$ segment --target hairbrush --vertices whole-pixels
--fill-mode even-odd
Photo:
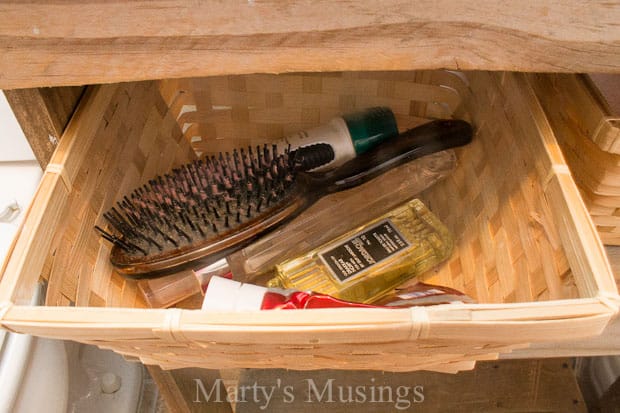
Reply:
[[[309,149],[278,153],[275,145],[237,150],[202,159],[186,164],[152,180],[118,202],[103,215],[120,235],[115,235],[96,226],[103,237],[114,244],[110,258],[113,265],[124,275],[134,278],[163,275],[191,268],[199,268],[214,262],[247,245],[260,236],[291,220],[323,196],[359,185],[399,165],[428,154],[469,143],[472,138],[472,126],[463,120],[436,120],[404,132],[333,170],[322,173],[306,172],[299,170],[312,164],[313,151]]]

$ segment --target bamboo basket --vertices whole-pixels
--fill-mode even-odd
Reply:
[[[473,368],[476,360],[487,360],[530,343],[582,338],[599,334],[618,309],[617,289],[601,243],[566,165],[549,123],[525,74],[510,73],[424,71],[420,72],[362,72],[232,76],[91,86],[61,140],[2,270],[0,324],[11,331],[93,344],[162,368],[198,367],[215,368],[282,367],[296,369],[374,369],[400,371],[424,369],[451,372]],[[454,287],[477,299],[479,304],[437,306],[406,309],[337,309],[216,314],[182,309],[146,309],[133,281],[125,280],[109,264],[110,245],[99,238],[92,226],[103,222],[101,214],[131,188],[195,156],[195,152],[207,153],[269,140],[328,120],[333,115],[373,105],[387,105],[393,108],[401,128],[411,127],[430,118],[453,117],[473,122],[476,132],[473,143],[457,151],[459,166],[453,174],[423,193],[421,197],[454,233],[456,243],[454,256],[436,271],[428,275],[427,281]],[[46,306],[27,306],[32,291],[40,279],[48,280]]]
[[[556,134],[574,178],[603,242],[609,245],[620,245],[620,114],[614,112],[587,76],[570,74],[547,74],[543,75],[530,75],[530,79],[541,100],[542,105]]]

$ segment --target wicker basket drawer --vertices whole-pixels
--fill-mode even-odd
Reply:
[[[620,115],[610,108],[587,76],[568,74],[547,74],[545,75],[531,75],[530,79],[536,91],[541,98],[541,103],[560,144],[567,162],[603,242],[609,245],[620,245]]]
[[[4,267],[0,290],[2,326],[15,331],[94,344],[165,368],[188,367],[283,367],[297,369],[333,368],[399,370],[430,369],[448,371],[471,368],[476,360],[488,359],[529,343],[585,337],[599,334],[617,309],[617,289],[600,241],[536,96],[525,74],[426,72],[361,72],[235,76],[104,85],[90,88],[61,140]],[[457,171],[422,194],[422,198],[456,235],[455,253],[428,281],[455,287],[477,299],[480,304],[450,305],[396,310],[342,309],[216,314],[180,309],[158,310],[145,308],[134,283],[116,273],[109,262],[110,245],[100,239],[92,227],[103,222],[102,213],[127,191],[154,176],[195,156],[195,151],[207,153],[265,141],[323,122],[341,112],[377,104],[392,106],[401,127],[410,127],[428,118],[453,117],[471,121],[476,131],[473,143],[456,151],[459,161]],[[46,306],[26,306],[31,291],[40,278],[49,280]]]

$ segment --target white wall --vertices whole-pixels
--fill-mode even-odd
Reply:
[[[42,175],[42,171],[27,141],[6,100],[4,95],[0,90],[0,263],[4,261],[6,254],[26,210],[35,192]],[[2,220],[3,212],[6,212],[6,208],[16,203],[20,210],[9,223]]]
[[[0,162],[7,161],[35,160],[34,155],[24,135],[7,102],[4,93],[0,92]]]

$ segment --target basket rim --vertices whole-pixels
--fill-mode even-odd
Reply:
[[[288,311],[263,311],[224,313],[182,309],[144,309],[113,307],[59,307],[2,305],[0,325],[9,331],[22,332],[50,338],[61,338],[94,343],[123,341],[164,340],[169,343],[229,343],[239,345],[333,345],[350,343],[369,344],[375,343],[456,340],[466,343],[532,343],[576,339],[600,334],[611,319],[617,314],[620,295],[599,297],[522,303],[494,304],[451,304],[403,309],[365,309],[361,308],[341,309],[296,310],[294,319]]]

